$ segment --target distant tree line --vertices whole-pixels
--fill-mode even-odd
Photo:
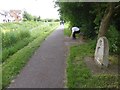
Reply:
[[[42,17],[38,16],[39,17],[35,16],[32,15],[26,11],[24,11],[23,17],[23,21],[37,21],[50,22],[55,21],[53,22],[58,22],[60,20],[58,19],[48,19],[50,18],[46,19],[42,19],[40,18]]]
[[[29,13],[26,11],[24,11],[23,17],[23,21],[40,21],[41,20],[40,16],[36,17],[38,16],[34,16]]]

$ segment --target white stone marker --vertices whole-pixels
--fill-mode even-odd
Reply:
[[[109,46],[108,41],[106,37],[100,37],[97,42],[95,53],[94,58],[96,63],[101,66],[106,66],[107,67],[109,63],[108,59],[109,53]]]

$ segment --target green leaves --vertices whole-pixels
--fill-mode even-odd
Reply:
[[[77,2],[59,2],[58,5],[60,7],[59,12],[62,18],[63,19],[67,21],[70,21],[70,27],[77,26],[79,26],[80,27],[82,32],[88,37],[94,37],[96,35],[95,32],[94,26],[94,22],[93,22],[95,18],[95,15],[93,13],[89,13],[93,10],[93,5],[94,5],[93,3],[89,3]]]

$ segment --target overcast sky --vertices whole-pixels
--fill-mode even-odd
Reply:
[[[41,16],[41,18],[59,18],[57,10],[57,8],[54,8],[54,5],[53,0],[0,0],[0,10],[5,10],[16,9],[25,10],[32,14],[32,15]]]

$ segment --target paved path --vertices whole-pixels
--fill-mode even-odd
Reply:
[[[64,40],[63,29],[62,29],[59,27],[58,29],[54,31],[51,35],[47,37],[45,41],[44,41],[40,47],[35,53],[24,68],[23,69],[20,74],[21,75],[18,75],[16,79],[10,84],[9,88],[64,88],[65,70],[65,57]]]

